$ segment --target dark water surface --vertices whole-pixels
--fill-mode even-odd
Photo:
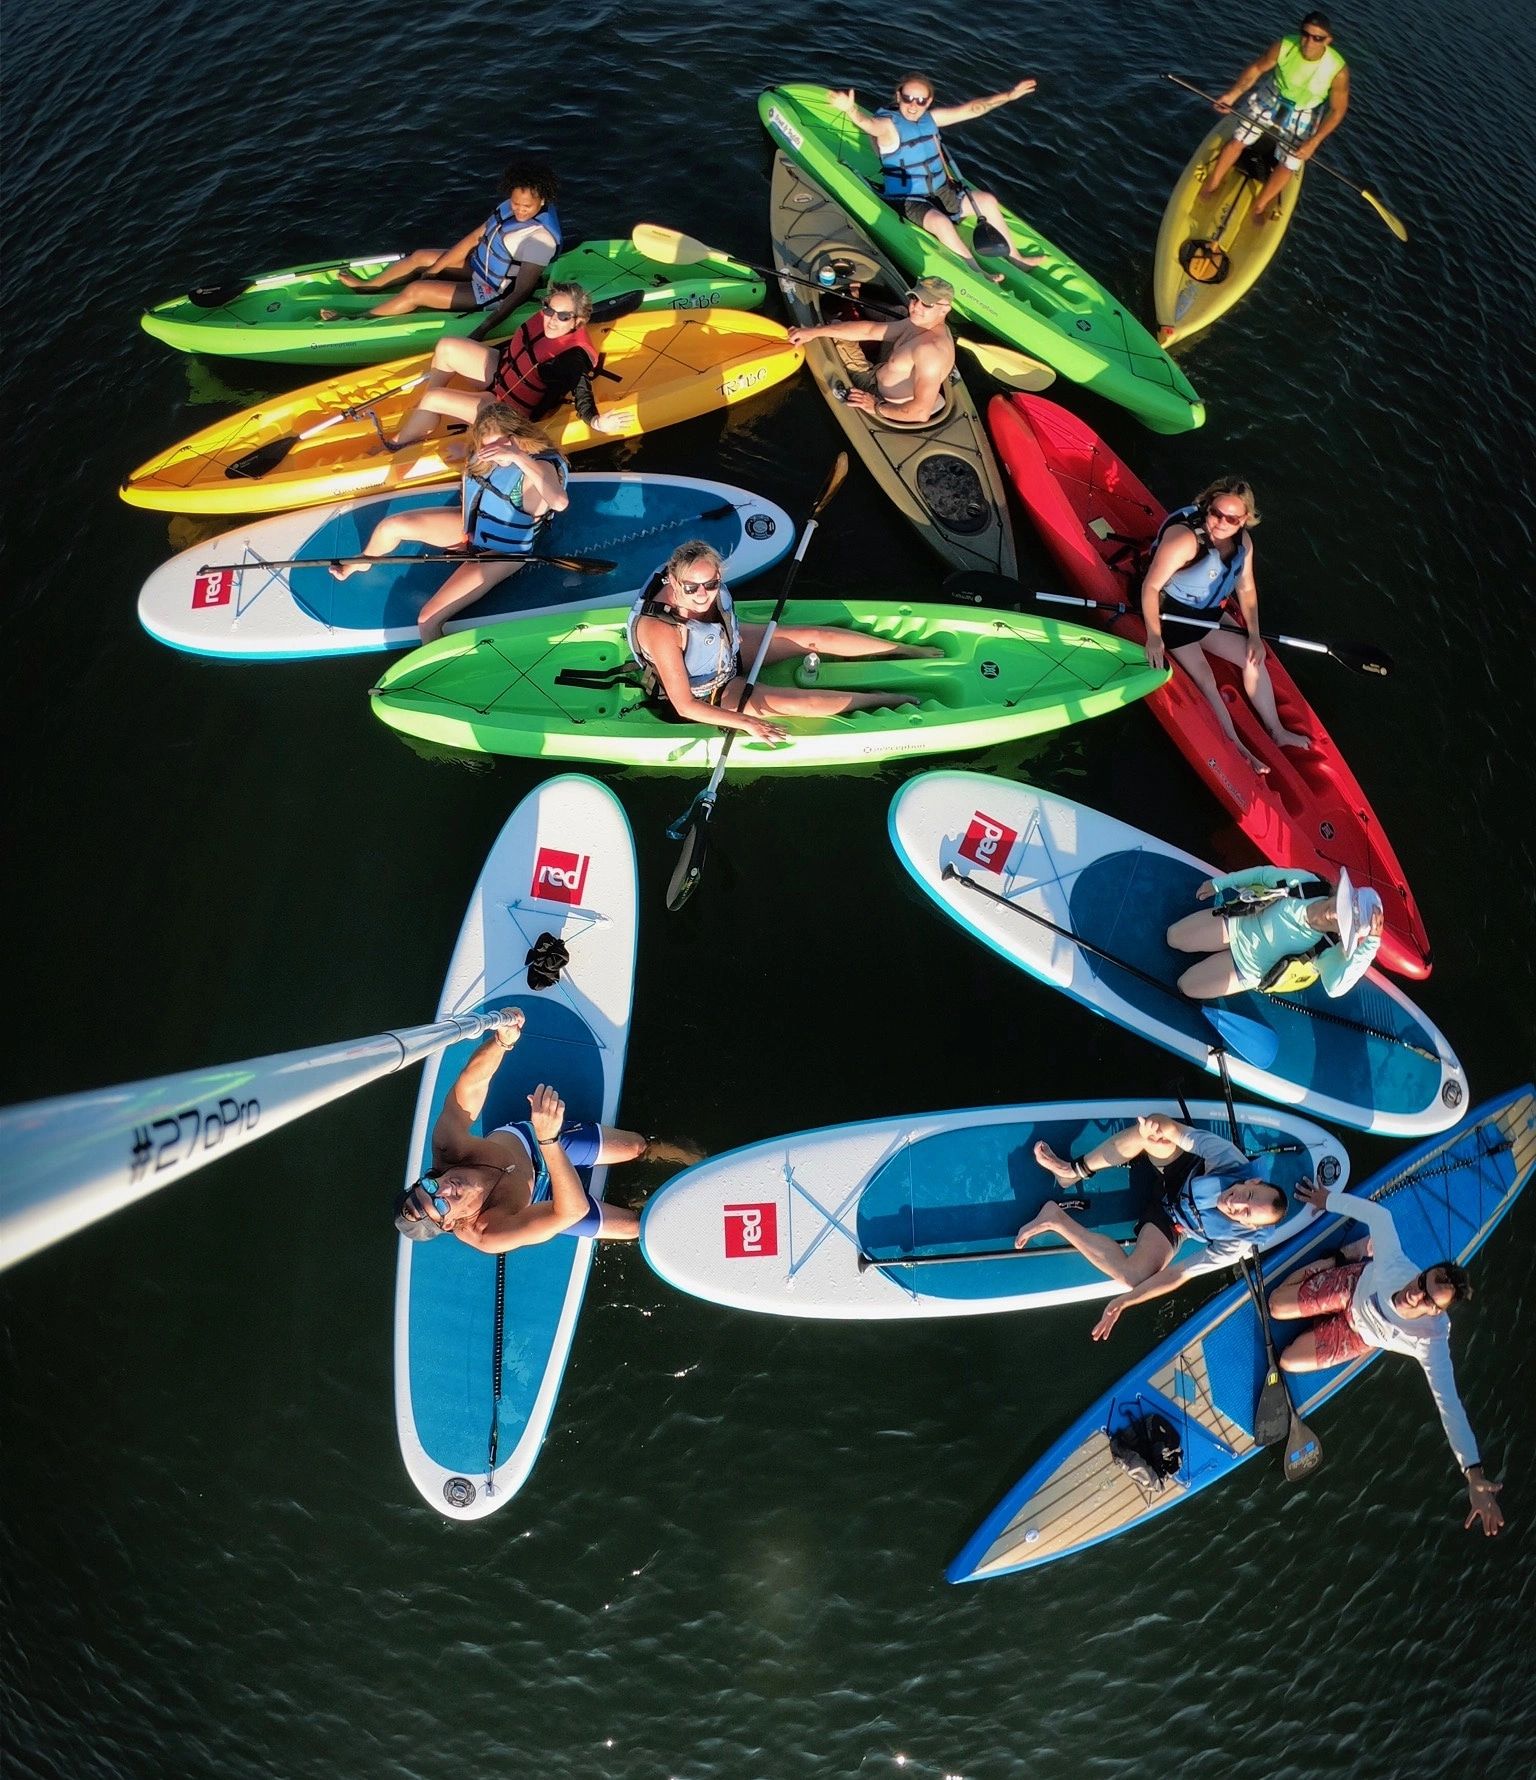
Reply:
[[[1263,1463],[1149,1530],[1025,1578],[952,1591],[940,1568],[1008,1480],[1190,1304],[1134,1312],[1106,1349],[1088,1343],[1091,1306],[963,1324],[836,1327],[733,1316],[668,1292],[630,1251],[600,1255],[552,1436],[523,1494],[490,1520],[454,1527],[417,1499],[396,1456],[389,1363],[394,1238],[382,1214],[408,1135],[414,1080],[375,1086],[38,1258],[5,1277],[4,1706],[7,1775],[312,1780],[819,1780],[852,1776],[1391,1776],[1532,1771],[1536,1465],[1532,1195],[1476,1264],[1477,1304],[1457,1315],[1457,1370],[1511,1522],[1496,1544],[1462,1531],[1459,1482],[1417,1368],[1393,1358],[1318,1418],[1328,1465],[1295,1494]],[[501,161],[522,145],[557,155],[573,232],[605,236],[652,217],[765,260],[769,157],[752,98],[770,80],[817,76],[874,87],[915,63],[957,98],[1037,74],[1040,94],[963,132],[972,164],[1145,315],[1160,206],[1207,116],[1154,77],[1169,65],[1216,89],[1292,18],[1283,7],[1089,0],[1072,9],[1009,5],[791,7],[313,3],[264,9],[14,2],[6,9],[5,714],[10,726],[7,1100],[98,1085],[427,1019],[478,864],[535,765],[462,771],[420,760],[367,715],[373,660],[225,669],[158,649],[136,626],[136,589],[185,532],[114,498],[128,467],[284,374],[178,358],[136,331],[142,304],[212,276],[456,237],[485,211]],[[1259,573],[1270,626],[1385,643],[1400,671],[1384,684],[1305,658],[1296,672],[1355,766],[1415,882],[1437,955],[1422,1001],[1459,1049],[1480,1099],[1533,1067],[1531,547],[1532,36],[1523,6],[1362,0],[1337,10],[1356,106],[1329,155],[1408,219],[1406,250],[1344,189],[1314,175],[1292,238],[1254,296],[1184,353],[1212,416],[1204,432],[1170,441],[1059,385],[1164,497],[1238,468],[1260,487]],[[718,868],[684,918],[661,912],[679,783],[620,775],[647,889],[625,1116],[720,1147],[803,1125],[991,1100],[1208,1086],[1161,1054],[1012,973],[918,903],[883,839],[898,770],[727,789]],[[1235,864],[1249,856],[1145,712],[1137,710],[969,764],[1031,778]],[[839,438],[805,382],[744,409],[589,460],[724,477],[803,507]],[[857,470],[816,545],[806,583],[922,594],[936,570]],[[1039,546],[1020,528],[1025,576],[1051,578]],[[1361,1174],[1396,1146],[1351,1139]]]

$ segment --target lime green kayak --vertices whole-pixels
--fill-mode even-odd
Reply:
[[[825,87],[796,83],[766,90],[759,98],[759,116],[772,139],[914,278],[936,274],[955,286],[957,313],[1053,367],[1061,375],[1132,411],[1149,429],[1170,435],[1199,427],[1205,420],[1204,404],[1181,370],[1139,321],[1077,263],[1010,211],[1003,210],[1015,247],[1024,255],[1045,255],[1045,263],[1029,270],[1001,260],[989,262],[1003,271],[1004,283],[992,284],[916,224],[908,224],[880,194],[880,162],[872,140],[828,104]],[[968,239],[975,224],[961,223],[961,235]]]
[[[484,318],[484,309],[456,312],[426,311],[394,317],[370,317],[365,312],[389,293],[355,293],[337,281],[342,270],[369,277],[385,267],[396,255],[301,266],[222,286],[206,286],[159,304],[141,315],[144,331],[180,351],[253,360],[328,365],[373,364],[428,351],[443,334],[468,335]],[[559,255],[550,267],[550,279],[579,282],[596,301],[639,291],[645,309],[757,309],[766,297],[765,283],[751,268],[717,260],[687,268],[650,260],[625,239],[587,242]],[[532,301],[505,317],[488,338],[503,339],[536,310]],[[338,320],[321,322],[320,308],[341,311]]]
[[[784,622],[851,627],[909,645],[938,646],[943,654],[930,658],[849,662],[822,657],[817,687],[911,693],[918,704],[833,718],[788,719],[789,739],[770,744],[739,735],[731,758],[744,769],[839,766],[995,744],[1050,730],[1119,708],[1163,685],[1168,673],[1149,669],[1142,650],[1107,633],[1023,614],[861,600],[792,601]],[[409,735],[460,750],[694,771],[710,768],[718,756],[724,731],[666,719],[644,698],[625,638],[628,606],[587,612],[579,620],[548,614],[450,635],[395,662],[371,691],[374,711],[385,723]],[[765,670],[764,684],[791,685],[796,663],[790,660]],[[739,603],[742,621],[764,624],[772,602]]]

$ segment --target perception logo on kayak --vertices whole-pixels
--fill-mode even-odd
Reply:
[[[234,584],[234,572],[226,569],[202,573],[194,578],[192,590],[191,607],[194,611],[230,605],[233,596]]]
[[[775,1256],[778,1252],[777,1225],[777,1208],[774,1202],[729,1204],[723,1207],[724,1252],[726,1258],[762,1258]]]
[[[589,856],[540,846],[534,866],[530,895],[537,899],[574,905],[580,902],[590,862]]]
[[[1000,871],[1018,838],[1018,832],[979,811],[974,814],[964,839],[958,848],[961,856],[986,869]]]

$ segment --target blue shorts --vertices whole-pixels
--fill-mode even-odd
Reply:
[[[597,1162],[601,1145],[601,1127],[593,1121],[573,1121],[560,1132],[560,1144],[574,1168],[589,1169]],[[496,1129],[515,1132],[529,1149],[536,1173],[531,1202],[546,1200],[550,1197],[549,1180],[531,1126],[524,1121],[515,1121]],[[600,1203],[587,1193],[587,1211],[579,1221],[559,1234],[569,1237],[589,1237],[599,1235],[602,1219]]]

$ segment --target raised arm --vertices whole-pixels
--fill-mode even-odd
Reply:
[[[1434,1338],[1422,1363],[1435,1405],[1448,1441],[1467,1482],[1469,1509],[1464,1526],[1469,1528],[1480,1521],[1486,1536],[1495,1536],[1503,1525],[1503,1516],[1496,1499],[1503,1485],[1485,1478],[1478,1447],[1456,1385],[1448,1337]]]
[[[590,1202],[559,1139],[565,1120],[565,1102],[554,1088],[541,1083],[529,1097],[531,1125],[539,1145],[539,1158],[549,1175],[550,1197],[510,1215],[506,1223],[462,1238],[483,1253],[504,1253],[550,1240],[581,1220]]]
[[[1032,78],[1023,78],[1005,91],[987,97],[974,99],[959,105],[934,108],[930,114],[936,127],[942,128],[981,117],[1002,106],[1015,101],[1035,91],[1038,83]]]
[[[472,1127],[482,1112],[489,1086],[508,1051],[516,1044],[525,1023],[520,1008],[504,1009],[499,1027],[478,1044],[452,1086],[432,1133],[433,1162],[436,1167],[461,1158],[472,1135]]]
[[[843,113],[861,131],[875,140],[877,147],[889,151],[895,147],[899,139],[896,131],[890,120],[875,117],[866,112],[857,104],[853,89],[843,90],[829,89],[827,96],[828,103],[833,110]]]

